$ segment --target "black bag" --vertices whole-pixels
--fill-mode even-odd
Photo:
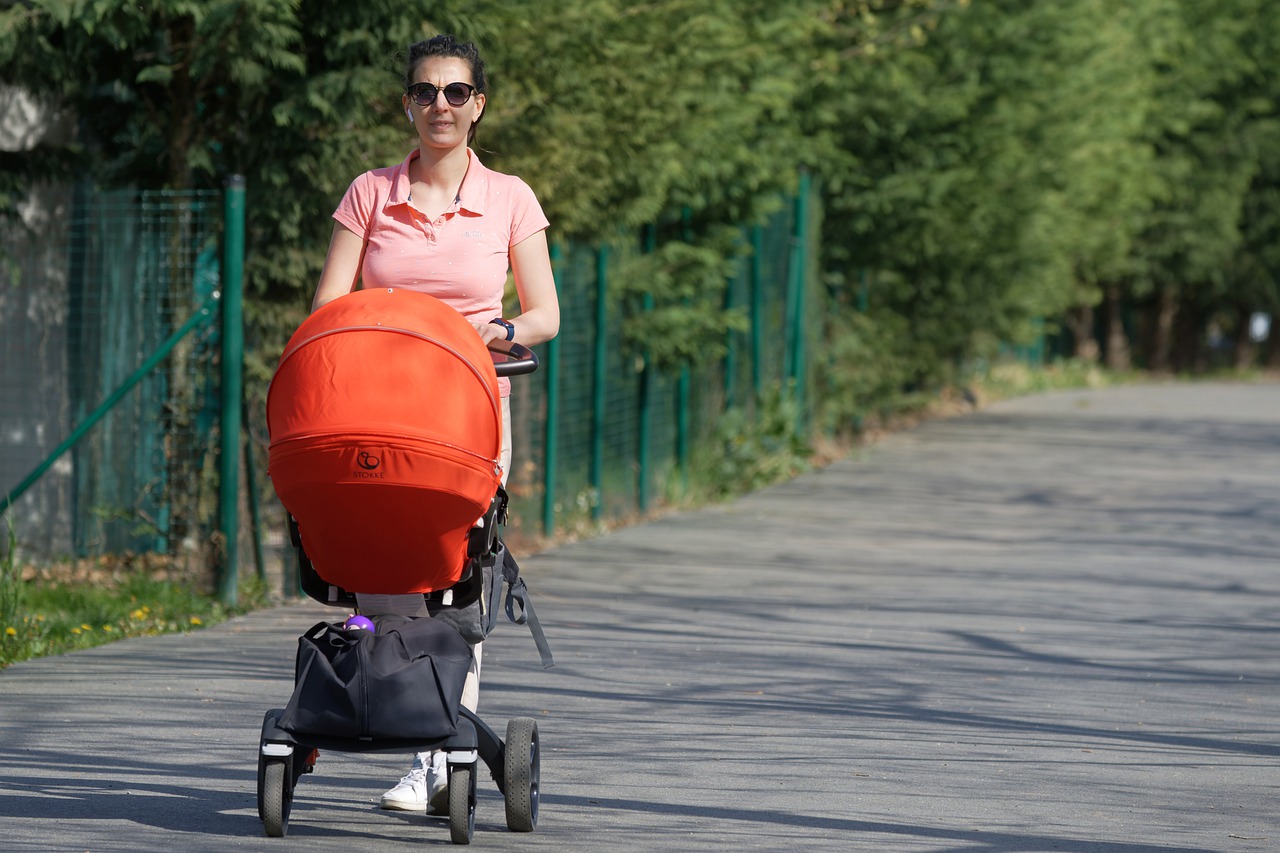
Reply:
[[[471,661],[471,649],[454,628],[430,618],[384,617],[377,620],[377,633],[362,629],[345,629],[339,624],[320,622],[299,639],[295,673],[295,688],[278,725],[293,733],[352,738],[435,740],[448,738],[456,732],[463,687]]]

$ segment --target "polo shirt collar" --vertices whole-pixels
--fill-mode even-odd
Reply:
[[[419,156],[419,150],[415,147],[408,154],[403,162],[396,169],[393,182],[387,197],[386,207],[409,203],[411,183],[409,176],[410,162]]]
[[[469,165],[458,193],[459,209],[477,215],[484,215],[484,201],[488,196],[488,169],[483,165],[478,157],[472,149],[468,148]]]
[[[484,215],[484,202],[488,193],[488,170],[472,149],[467,148],[468,160],[468,168],[458,192],[458,209],[477,215]],[[409,153],[397,169],[392,187],[387,199],[386,206],[409,203],[411,183],[409,176],[411,162],[420,156],[420,151],[416,146]]]

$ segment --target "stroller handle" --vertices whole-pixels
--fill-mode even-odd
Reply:
[[[502,341],[494,341],[489,344],[490,351],[507,356],[507,360],[494,363],[497,377],[505,377],[529,374],[537,370],[539,363],[538,357],[533,350],[519,343]]]

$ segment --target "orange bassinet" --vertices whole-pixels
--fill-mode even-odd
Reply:
[[[494,360],[473,328],[458,312],[432,296],[406,289],[359,290],[326,304],[301,323],[282,355],[268,392],[269,473],[278,497],[297,523],[305,553],[322,579],[351,592],[398,594],[428,592],[450,587],[459,580],[467,561],[468,537],[475,522],[485,514],[500,486],[501,410]]]

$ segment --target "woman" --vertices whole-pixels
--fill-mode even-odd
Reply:
[[[312,305],[313,310],[360,287],[394,287],[428,292],[463,313],[484,341],[513,340],[529,347],[550,339],[559,331],[559,308],[546,237],[547,220],[532,190],[521,179],[487,169],[469,146],[486,107],[487,89],[483,63],[474,44],[441,35],[409,47],[402,102],[406,117],[416,128],[418,143],[401,164],[368,172],[354,179],[334,214],[336,224]],[[381,808],[447,814],[447,791],[443,753],[418,753],[407,776],[382,796]],[[356,595],[361,613],[427,616],[423,596]],[[511,458],[509,380],[500,379],[503,424],[502,475],[505,484]],[[476,644],[462,704],[474,712],[478,701],[481,644]],[[522,312],[511,318],[502,318],[502,299],[509,268],[513,277]]]

